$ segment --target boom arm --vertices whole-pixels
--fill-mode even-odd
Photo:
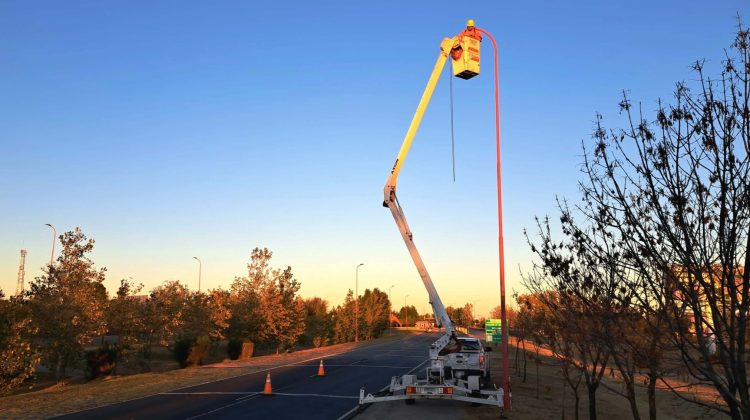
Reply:
[[[479,74],[480,44],[483,31],[474,27],[474,21],[469,19],[466,30],[454,37],[443,39],[440,45],[440,52],[416,111],[412,119],[390,174],[384,187],[384,206],[389,208],[426,289],[437,322],[445,328],[445,333],[429,347],[430,362],[423,378],[410,373],[393,377],[387,394],[376,396],[365,394],[364,386],[360,391],[359,405],[379,402],[401,400],[411,403],[420,398],[449,399],[474,403],[495,405],[502,408],[508,405],[503,399],[508,389],[506,380],[504,389],[486,390],[489,371],[482,356],[462,347],[462,340],[457,337],[452,323],[413,240],[413,236],[410,230],[396,194],[398,176],[446,62],[450,55],[454,76],[469,79]],[[472,364],[472,357],[476,357],[477,365]]]
[[[453,335],[454,331],[452,323],[434,285],[422,259],[413,241],[413,236],[407,224],[405,216],[396,196],[396,185],[400,170],[407,155],[443,69],[448,56],[457,38],[445,38],[441,43],[439,55],[405,137],[389,177],[384,188],[384,205],[390,209],[399,230],[427,290],[432,308],[437,320],[446,330],[446,335]]]

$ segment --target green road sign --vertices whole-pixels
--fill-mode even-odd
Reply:
[[[502,341],[502,321],[499,319],[487,319],[485,323],[486,342],[501,343]]]

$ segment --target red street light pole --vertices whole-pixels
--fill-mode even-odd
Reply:
[[[508,329],[505,299],[504,245],[503,240],[501,171],[500,136],[500,117],[498,69],[498,50],[496,41],[490,33],[477,27],[478,31],[485,35],[491,40],[494,50],[494,60],[495,104],[496,154],[497,190],[498,214],[498,232],[500,287],[502,330],[502,366],[503,406],[510,410],[509,377],[508,342]]]

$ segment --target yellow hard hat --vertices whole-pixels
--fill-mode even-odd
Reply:
[[[469,28],[474,27],[474,21],[473,19],[469,19],[467,22],[467,27]]]

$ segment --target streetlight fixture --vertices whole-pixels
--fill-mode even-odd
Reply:
[[[358,305],[358,272],[360,267],[364,265],[364,263],[360,263],[355,270],[355,342],[358,342],[358,312],[359,314]]]
[[[55,251],[56,233],[56,229],[54,225],[48,223],[44,226],[49,226],[52,230],[53,231],[52,240],[52,249],[51,253],[50,264],[49,262],[50,268],[53,264]]]
[[[406,303],[409,296],[407,293],[404,298],[404,305],[405,319],[405,323],[408,328],[408,309]]]
[[[389,330],[389,335],[392,335],[392,324],[391,320],[392,312],[392,307],[391,294],[392,288],[396,286],[392,284],[389,288],[389,295],[388,293],[389,299],[389,305],[388,320],[389,326],[388,324]]]
[[[202,291],[201,290],[201,285],[202,267],[202,262],[199,258],[194,256],[193,258],[199,262],[199,267],[198,286],[198,292]]]

